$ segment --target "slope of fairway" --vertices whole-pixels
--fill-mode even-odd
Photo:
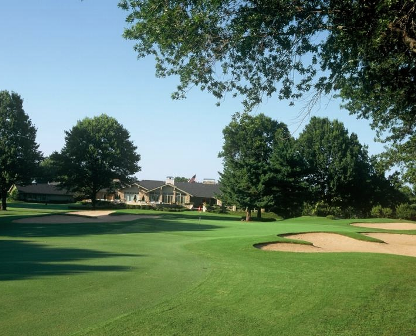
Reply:
[[[320,218],[299,218],[285,221],[261,223],[243,223],[230,216],[191,213],[167,214],[159,213],[162,218],[142,218],[131,222],[58,224],[38,223],[12,223],[12,219],[0,218],[0,293],[1,297],[0,334],[7,335],[169,335],[415,335],[416,258],[370,253],[341,253],[313,254],[263,251],[252,247],[257,243],[283,240],[278,234],[302,232],[336,232],[361,239],[370,239],[357,232],[380,231],[349,226],[350,221],[332,221]]]

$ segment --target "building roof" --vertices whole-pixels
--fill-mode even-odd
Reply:
[[[35,194],[54,195],[65,195],[69,196],[73,195],[65,189],[59,189],[58,185],[46,184],[32,184],[30,185],[24,186],[16,185],[16,187],[19,192],[26,193]]]
[[[137,181],[136,184],[137,184],[148,190],[151,190],[164,185],[166,184],[165,181],[149,180],[144,180],[140,181]]]
[[[190,183],[188,182],[174,182],[173,186],[189,194],[194,197],[214,198],[220,193],[219,184]],[[162,186],[167,185],[166,181],[148,180],[144,180],[140,181],[135,182],[141,186],[148,190],[152,190]]]
[[[175,186],[190,194],[195,197],[199,197],[214,198],[220,193],[219,184],[211,184],[197,183],[179,182],[175,182]]]

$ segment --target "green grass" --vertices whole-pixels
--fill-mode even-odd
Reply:
[[[283,240],[278,234],[302,232],[336,232],[358,238],[367,239],[358,232],[383,231],[349,226],[350,220],[330,220],[323,218],[305,217],[282,221],[245,223],[230,215],[200,213],[196,212],[168,213],[139,210],[124,210],[117,213],[155,214],[161,217],[141,219],[132,222],[87,224],[16,224],[11,220],[25,216],[65,211],[65,207],[53,205],[25,208],[20,204],[12,204],[8,215],[0,215],[0,335],[304,335],[416,335],[416,258],[390,255],[363,253],[339,253],[313,254],[263,251],[253,248],[256,243]]]

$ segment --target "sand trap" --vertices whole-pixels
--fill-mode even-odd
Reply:
[[[357,227],[374,228],[380,229],[397,230],[416,230],[416,224],[414,223],[354,223],[350,225],[352,225]]]
[[[263,250],[276,251],[303,252],[309,253],[316,252],[359,252],[382,253],[401,255],[416,257],[416,235],[395,234],[383,233],[366,233],[365,235],[382,240],[385,243],[369,242],[358,240],[338,234],[330,233],[303,233],[293,235],[285,236],[286,238],[311,242],[314,246],[290,243],[280,243],[258,244],[255,246]]]
[[[15,220],[12,222],[19,223],[64,223],[68,224],[77,223],[103,223],[122,222],[126,222],[146,218],[160,218],[160,216],[142,215],[132,215],[128,214],[124,215],[111,216],[109,215],[115,211],[102,211],[84,211],[70,212],[63,215],[56,215],[36,217],[29,217],[21,219]]]

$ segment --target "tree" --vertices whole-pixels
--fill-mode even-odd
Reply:
[[[32,179],[35,175],[36,168],[42,156],[39,150],[36,141],[36,129],[23,108],[23,101],[17,93],[5,91],[0,91],[0,184],[1,210],[7,210],[7,193],[10,187],[16,183],[24,184],[31,183]]]
[[[368,155],[366,148],[359,143],[357,136],[353,132],[350,136],[342,123],[336,120],[331,121],[326,118],[321,118],[313,117],[300,135],[297,141],[299,151],[306,162],[307,175],[306,179],[310,187],[312,198],[315,203],[322,201],[330,206],[338,206],[342,208],[353,207],[357,209],[362,209],[369,204],[370,176],[370,167]]]
[[[273,194],[273,205],[271,210],[284,218],[299,216],[304,202],[308,201],[309,197],[307,185],[305,177],[306,171],[306,163],[296,146],[296,140],[291,136],[286,128],[282,128],[277,131],[275,135],[275,140],[273,145],[273,149],[270,160],[270,180],[268,184],[272,196]]]
[[[416,30],[414,22],[416,3],[411,0],[354,1],[346,0],[328,1],[324,0],[308,1],[260,0],[225,1],[141,0],[121,0],[118,6],[129,12],[124,37],[136,41],[135,49],[140,58],[152,54],[156,59],[156,75],[163,77],[178,74],[180,81],[175,97],[183,97],[190,86],[197,85],[203,90],[208,90],[221,100],[227,92],[245,96],[245,106],[249,109],[277,91],[278,98],[295,99],[311,89],[326,93],[336,89],[347,102],[347,108],[363,117],[371,117],[375,125],[392,128],[395,124],[408,134],[415,129],[415,106],[416,91],[415,80]],[[223,76],[216,76],[217,70]]]
[[[177,75],[180,81],[173,98],[184,98],[189,88],[195,85],[210,92],[221,101],[227,93],[244,98],[243,105],[249,111],[266,97],[277,95],[279,99],[288,99],[292,102],[306,94],[311,95],[310,103],[316,101],[321,94],[337,93],[344,101],[344,105],[350,112],[361,118],[368,118],[386,141],[406,144],[409,137],[416,133],[416,2],[412,0],[378,0],[364,1],[338,0],[334,1],[320,0],[309,1],[263,0],[186,1],[180,0],[120,0],[119,6],[129,13],[126,20],[129,25],[125,30],[124,38],[137,41],[135,49],[139,57],[154,56],[156,60],[156,76],[163,77]]]
[[[35,178],[37,183],[44,183],[55,182],[57,179],[57,169],[56,164],[52,159],[50,156],[45,158],[40,162]]]
[[[175,177],[174,180],[176,182],[188,182],[189,180],[189,178],[183,177]]]
[[[224,141],[223,147],[219,155],[223,160],[223,171],[220,175],[220,189],[222,194],[222,198],[226,203],[236,205],[241,208],[246,209],[246,221],[250,220],[250,216],[251,210],[257,209],[259,218],[261,215],[261,209],[273,206],[273,198],[270,185],[272,174],[270,167],[270,159],[273,151],[273,147],[276,132],[281,129],[288,133],[286,126],[262,114],[254,116],[245,113],[241,115],[235,115],[229,125],[225,127],[223,131]]]
[[[129,140],[130,134],[117,120],[104,114],[99,116],[91,118],[86,118],[80,121],[69,131],[65,131],[65,145],[59,154],[55,152],[50,158],[57,164],[58,178],[61,187],[66,188],[71,191],[80,193],[90,198],[94,208],[96,203],[96,195],[99,190],[105,188],[111,188],[115,179],[124,182],[131,182],[133,178],[132,175],[139,171],[138,161],[140,160],[140,155],[136,153],[137,147]]]

